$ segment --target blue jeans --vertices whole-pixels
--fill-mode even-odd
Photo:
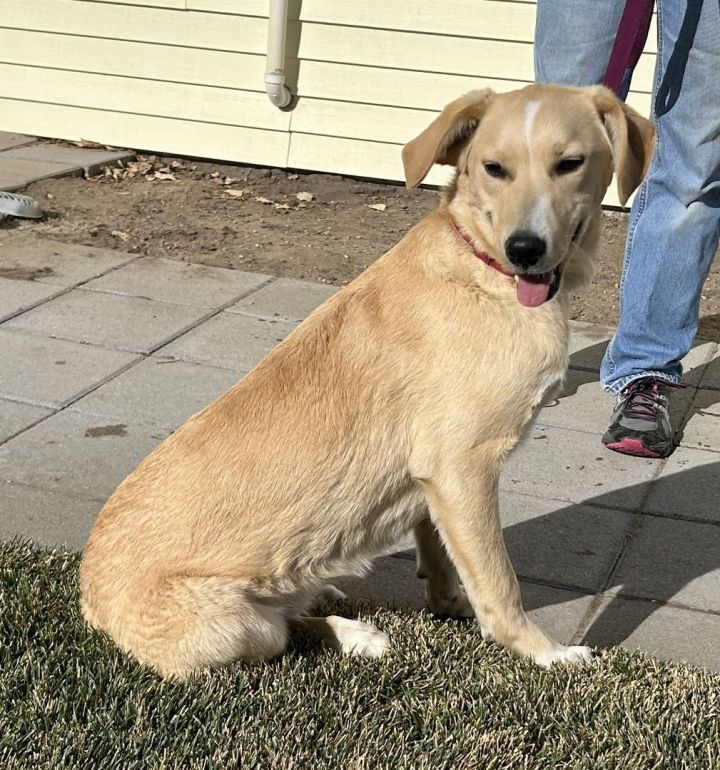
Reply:
[[[634,379],[650,375],[678,383],[682,375],[681,358],[689,351],[697,331],[701,291],[717,250],[720,234],[720,2],[716,0],[657,0],[658,52],[653,89],[653,118],[657,131],[656,146],[649,172],[637,193],[631,209],[620,293],[620,318],[617,331],[606,352],[600,371],[602,386],[616,395]],[[537,0],[535,64],[537,81],[579,86],[602,82],[624,5],[624,0]]]

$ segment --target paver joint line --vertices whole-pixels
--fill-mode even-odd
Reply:
[[[112,266],[102,273],[87,278],[67,287],[58,286],[58,292],[36,302],[13,313],[4,318],[0,322],[0,326],[20,316],[57,299],[77,289],[81,289],[83,285],[97,278],[105,275],[126,266],[138,259],[138,255],[130,257],[127,261]]]
[[[131,297],[142,299],[161,304],[185,306],[186,304],[162,298],[149,297],[140,295],[129,295],[122,292],[103,289],[91,288],[86,288],[87,281],[72,287],[72,289],[78,289],[84,292],[117,297]],[[276,280],[271,277],[258,285],[234,297],[216,308],[211,308],[213,313],[225,312],[231,307],[239,301],[243,300],[271,284]],[[96,276],[88,281],[96,280],[121,267],[125,267],[131,263],[126,263],[110,270],[100,276]]]
[[[632,516],[624,532],[623,543],[615,558],[610,565],[601,589],[596,595],[579,623],[573,638],[581,640],[586,636],[590,629],[607,591],[627,549],[635,534],[640,528],[644,514],[643,509],[649,498],[653,485],[659,476],[667,460],[661,460],[658,464],[658,468],[648,482],[636,510],[632,511]]]
[[[693,606],[685,603],[672,600],[659,600],[635,595],[631,593],[612,593],[602,592],[599,596],[607,600],[620,599],[640,604],[651,605],[654,607],[667,607],[714,617],[720,617],[720,611],[711,609]]]
[[[40,417],[36,420],[26,425],[14,432],[4,437],[0,437],[0,447],[22,433],[34,427],[55,413],[54,409],[51,413]],[[28,406],[42,406],[42,408],[48,408],[41,405],[9,399],[3,397],[3,400]]]

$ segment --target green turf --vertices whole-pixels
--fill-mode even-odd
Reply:
[[[228,670],[201,675],[186,683],[164,682],[117,651],[102,635],[85,630],[77,609],[77,554],[38,550],[18,542],[0,544],[0,769],[66,768],[273,768],[321,769],[437,768],[610,770],[720,768],[720,675],[618,651],[606,653],[585,669],[556,669],[546,673],[482,640],[476,624],[435,621],[427,614],[367,610],[359,612],[391,635],[393,652],[380,661],[341,657],[302,638],[294,639],[288,652],[270,663],[238,664]],[[354,617],[360,608],[346,605],[336,608]]]

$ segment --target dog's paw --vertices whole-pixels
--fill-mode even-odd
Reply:
[[[426,605],[429,611],[434,615],[442,617],[473,618],[475,614],[473,609],[463,587],[459,586],[456,592],[450,596],[426,591]]]
[[[483,640],[487,642],[494,640],[494,636],[492,630],[490,626],[480,621],[479,626],[480,624],[481,635]]]
[[[547,669],[556,664],[561,664],[582,665],[590,661],[593,657],[591,649],[586,646],[564,646],[558,645],[555,649],[534,657],[535,663],[541,667]]]
[[[380,658],[389,648],[389,636],[371,624],[361,621],[342,618],[335,616],[331,620],[337,647],[342,653],[355,656],[374,658]]]

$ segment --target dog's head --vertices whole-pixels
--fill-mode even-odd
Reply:
[[[488,89],[474,91],[450,103],[425,131],[404,147],[403,156],[407,185],[416,186],[423,180],[434,163],[455,165],[458,173],[448,192],[450,212],[463,229],[505,267],[519,276],[518,298],[526,304],[539,304],[559,283],[561,272],[567,276],[565,283],[581,283],[580,275],[590,272],[588,248],[596,239],[601,202],[615,171],[619,198],[623,204],[640,183],[648,167],[654,144],[653,125],[603,87],[572,88],[550,85],[535,85],[501,95]]]

